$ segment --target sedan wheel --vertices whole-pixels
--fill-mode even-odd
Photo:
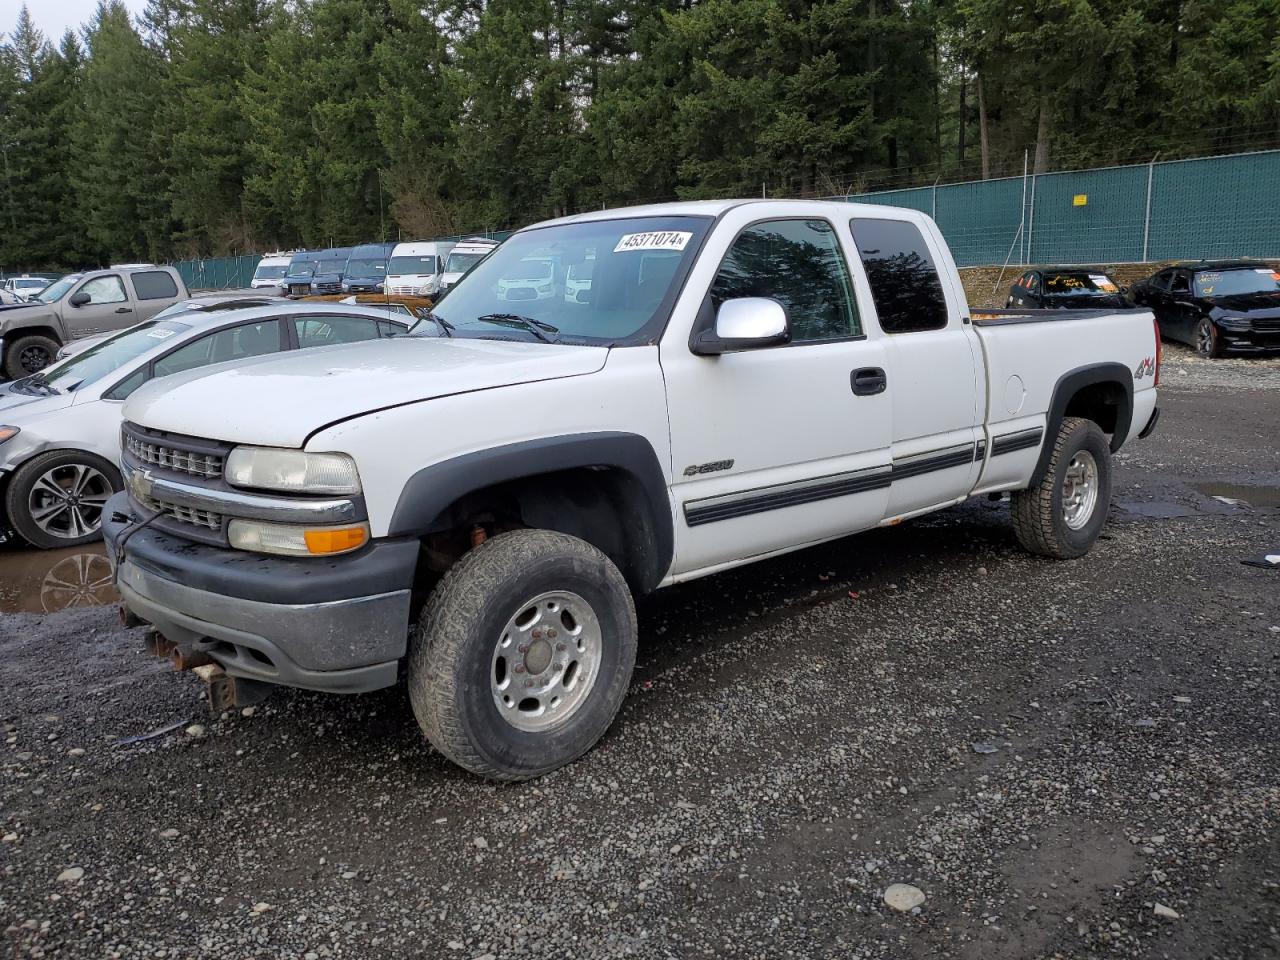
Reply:
[[[120,486],[119,475],[109,463],[87,452],[75,451],[60,451],[42,455],[23,465],[14,475],[5,494],[5,506],[10,522],[22,537],[35,546],[47,549],[90,542],[100,538],[103,515],[107,501]]]

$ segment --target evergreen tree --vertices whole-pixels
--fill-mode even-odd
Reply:
[[[171,229],[169,189],[156,147],[161,138],[156,119],[161,90],[159,57],[145,45],[120,0],[102,0],[87,31],[87,59],[82,73],[83,109],[73,134],[73,182],[75,202],[84,213],[86,237],[98,259],[104,262],[119,258],[161,260],[169,254]]]

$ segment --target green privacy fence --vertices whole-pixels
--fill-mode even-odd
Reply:
[[[1079,171],[876,192],[845,197],[848,201],[909,207],[933,215],[961,266],[1013,263],[1135,262],[1245,256],[1273,258],[1280,256],[1280,150]]]
[[[261,257],[257,255],[245,255],[236,257],[190,260],[177,262],[173,264],[190,290],[208,290],[231,289],[250,286],[253,276]]]

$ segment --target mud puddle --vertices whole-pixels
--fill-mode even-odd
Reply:
[[[0,613],[51,613],[77,607],[101,606],[115,603],[118,597],[112,583],[110,566],[101,543],[57,550],[45,551],[16,545],[0,548]]]
[[[1245,505],[1256,508],[1273,508],[1280,509],[1280,486],[1267,486],[1206,482],[1192,485],[1195,490],[1210,498],[1224,498],[1235,501],[1240,501]]]

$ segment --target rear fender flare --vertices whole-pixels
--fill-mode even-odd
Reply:
[[[1129,433],[1133,411],[1133,372],[1122,364],[1114,362],[1083,366],[1069,371],[1060,378],[1055,386],[1047,415],[1045,437],[1030,485],[1035,487],[1045,475],[1055,442],[1069,403],[1081,389],[1092,385],[1113,383],[1122,389],[1125,399],[1116,412],[1116,426],[1110,445],[1113,453],[1119,450]]]

